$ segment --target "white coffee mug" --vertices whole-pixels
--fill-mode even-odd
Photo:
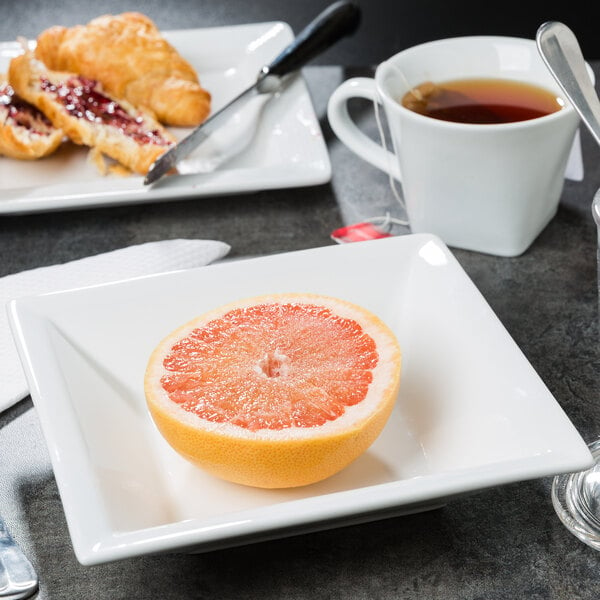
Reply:
[[[544,65],[533,40],[492,36],[473,36],[434,41],[404,50],[378,66],[374,78],[355,78],[348,80],[335,90],[328,103],[328,116],[331,127],[340,140],[359,156],[401,182],[411,231],[435,233],[450,246],[503,256],[516,256],[524,252],[556,213],[562,190],[565,170],[579,121],[578,116]],[[420,114],[406,108],[400,102],[405,93],[427,80],[436,83],[452,80],[486,78],[517,80],[546,88],[556,95],[563,107],[556,112],[526,121],[497,124],[469,124],[445,121]],[[349,115],[347,103],[353,97],[365,98],[383,105],[390,130],[394,152],[387,151],[361,131]]]

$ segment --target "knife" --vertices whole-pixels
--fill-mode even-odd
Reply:
[[[263,66],[258,75],[256,82],[236,97],[225,106],[200,125],[186,137],[159,157],[151,166],[144,180],[145,186],[154,183],[170,171],[182,160],[201,144],[235,112],[251,98],[259,94],[274,93],[281,88],[284,77],[290,73],[297,70],[345,36],[353,34],[357,29],[360,22],[360,9],[355,3],[347,0],[341,0],[329,6],[301,31],[299,35],[268,65]]]

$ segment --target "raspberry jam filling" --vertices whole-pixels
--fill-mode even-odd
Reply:
[[[163,138],[158,130],[150,130],[144,127],[144,120],[142,116],[133,116],[129,113],[117,102],[107,97],[99,91],[97,81],[79,76],[75,76],[60,84],[54,84],[45,78],[41,78],[41,86],[43,90],[54,94],[72,116],[86,120],[116,127],[140,144],[152,144],[164,146],[172,144],[170,140]]]
[[[0,107],[4,107],[8,113],[8,118],[12,119],[15,125],[23,127],[27,129],[32,133],[43,135],[48,134],[52,128],[50,121],[46,118],[44,114],[35,107],[16,95],[12,87],[8,84],[2,84],[0,87]]]

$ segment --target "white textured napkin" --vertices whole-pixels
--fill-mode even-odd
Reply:
[[[6,310],[8,302],[13,299],[116,281],[147,275],[203,266],[225,256],[231,247],[221,241],[175,239],[141,244],[57,265],[30,270],[0,278],[0,412],[28,395],[28,387],[11,333]]]

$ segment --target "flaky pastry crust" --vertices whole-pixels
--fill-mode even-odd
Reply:
[[[35,54],[49,69],[78,73],[101,82],[105,90],[118,97],[125,99],[138,108],[143,107],[153,112],[158,120],[164,124],[176,126],[196,126],[206,119],[210,111],[210,93],[201,87],[196,73],[190,64],[164,39],[151,19],[137,12],[127,12],[119,15],[104,15],[94,19],[87,24],[67,28],[60,26],[52,27],[39,34]]]
[[[0,73],[0,155],[23,160],[33,160],[50,155],[57,149],[63,139],[64,135],[62,131],[52,126],[35,107],[14,98],[12,91],[4,75]],[[17,115],[13,114],[11,108],[17,109]]]
[[[137,109],[127,102],[107,93],[97,82],[92,81],[95,90],[101,93],[119,109],[123,109],[139,126],[141,131],[148,132],[157,139],[157,143],[149,142],[142,142],[126,132],[122,127],[84,116],[76,116],[59,100],[58,94],[48,90],[50,85],[67,87],[74,79],[79,81],[79,75],[72,73],[49,70],[28,51],[10,60],[8,79],[10,84],[19,95],[42,111],[55,127],[60,128],[71,140],[77,144],[93,147],[137,173],[145,174],[153,162],[175,142],[174,136],[163,127],[151,116]]]

